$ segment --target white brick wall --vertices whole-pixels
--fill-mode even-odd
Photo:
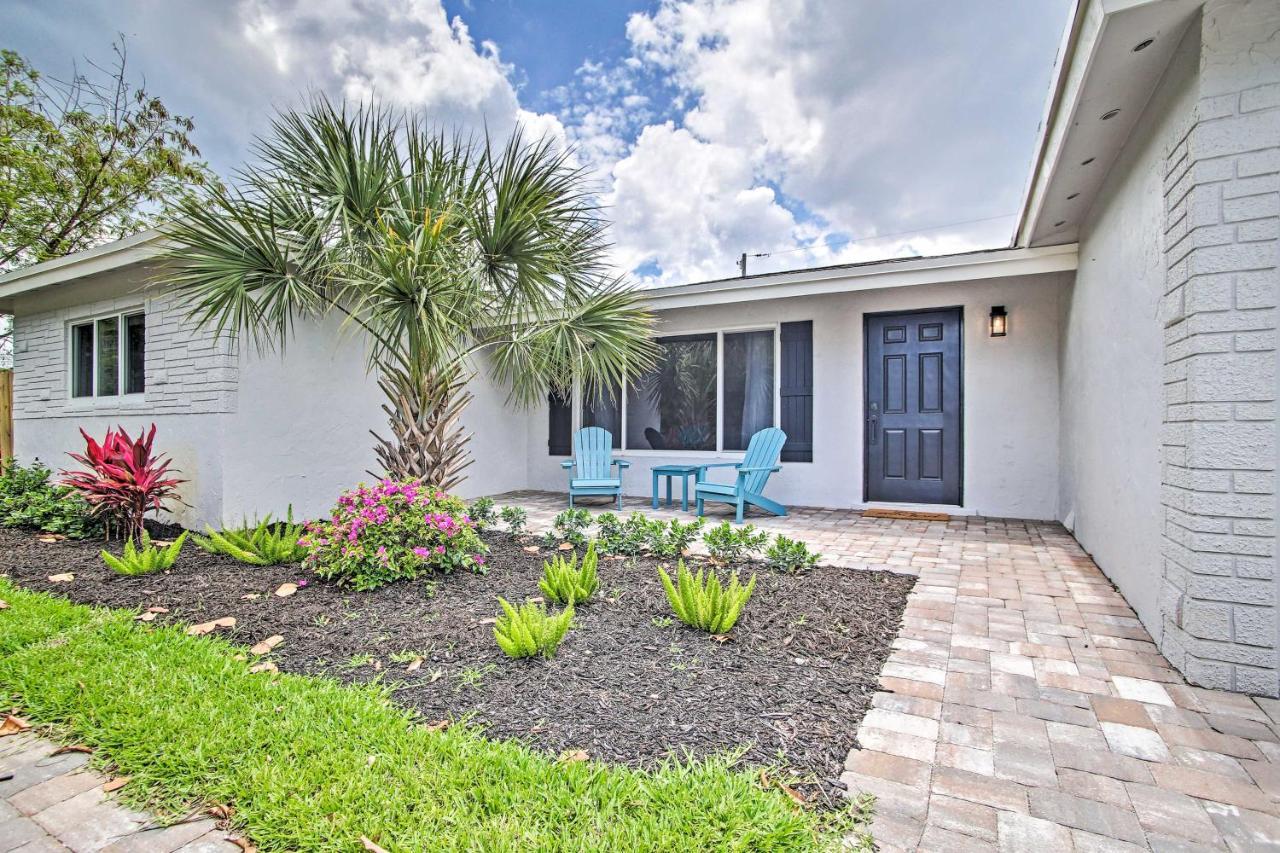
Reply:
[[[130,293],[65,307],[20,311],[15,318],[15,367],[14,412],[17,420],[56,417],[84,417],[88,412],[97,415],[124,414],[141,409],[150,414],[197,414],[235,411],[239,361],[227,340],[217,340],[211,331],[198,329],[168,292],[149,290],[144,293]],[[135,309],[145,305],[146,327],[145,390],[143,401],[120,398],[72,399],[69,394],[68,327],[73,322],[111,312]]]
[[[1280,695],[1280,652],[1276,560],[1276,448],[1278,253],[1280,249],[1280,64],[1280,6],[1272,0],[1212,0],[1205,5],[1201,30],[1200,98],[1186,134],[1168,153],[1165,185],[1167,286],[1161,312],[1165,325],[1166,412],[1163,437],[1163,651],[1195,684],[1273,696]]]

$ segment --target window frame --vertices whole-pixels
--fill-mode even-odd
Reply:
[[[615,453],[638,457],[722,458],[738,460],[745,457],[746,450],[730,450],[724,448],[724,373],[724,335],[750,332],[769,331],[773,337],[772,419],[774,427],[780,426],[781,417],[781,322],[675,330],[655,336],[654,340],[659,343],[665,338],[676,338],[701,335],[715,335],[716,353],[716,431],[715,450],[703,450],[631,448],[627,446],[627,381],[622,384],[620,406],[620,446]],[[581,429],[583,424],[584,396],[581,385],[574,387],[573,411],[573,431]]]
[[[146,305],[140,305],[77,317],[66,322],[64,332],[65,341],[66,383],[67,398],[71,405],[90,407],[108,407],[126,402],[142,401],[146,399],[146,357],[145,340],[147,321]],[[117,356],[116,375],[118,392],[107,395],[99,395],[99,322],[112,319],[117,321]],[[143,358],[143,391],[127,392],[128,382],[128,318],[143,316],[144,351]],[[76,329],[85,326],[92,327],[93,355],[91,366],[91,392],[87,395],[75,396],[76,372]]]

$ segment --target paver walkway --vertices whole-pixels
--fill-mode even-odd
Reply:
[[[862,722],[843,777],[851,792],[868,791],[878,798],[873,833],[882,850],[958,851],[999,849],[1013,851],[1280,850],[1280,702],[1191,687],[1167,664],[1129,607],[1069,533],[1056,523],[958,517],[944,523],[866,519],[851,511],[801,509],[785,519],[748,519],[819,548],[838,564],[910,572],[919,576],[872,707]],[[564,495],[522,493],[499,497],[499,504],[515,501],[529,509],[531,528],[542,531],[565,505]],[[680,513],[652,513],[647,501],[633,500],[625,508],[663,516]]]
[[[12,773],[12,778],[0,782],[0,852],[43,853],[50,851],[129,853],[241,853],[241,848],[227,839],[227,833],[218,830],[212,818],[198,818],[168,826],[118,804],[102,788],[108,780],[85,766],[89,757],[82,753],[55,754],[56,745],[28,733],[0,738],[0,779]]]

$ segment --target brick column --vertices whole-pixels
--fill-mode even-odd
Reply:
[[[1209,0],[1203,10],[1198,101],[1183,138],[1169,153],[1166,165],[1166,232],[1163,247],[1168,271],[1164,303],[1166,412],[1163,439],[1162,651],[1192,682],[1203,686],[1273,696],[1280,695],[1280,585],[1276,556],[1277,308],[1280,243],[1280,5],[1272,0]]]

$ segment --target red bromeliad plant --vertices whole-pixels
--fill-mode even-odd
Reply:
[[[122,527],[127,538],[141,542],[144,516],[149,512],[164,509],[164,501],[171,499],[180,501],[175,486],[187,481],[169,477],[171,460],[154,455],[151,451],[157,427],[153,423],[148,431],[132,439],[123,427],[109,429],[101,445],[81,429],[88,446],[84,454],[68,453],[73,459],[87,467],[88,471],[62,471],[62,483],[78,491],[90,505],[95,516],[105,516],[115,521]]]

